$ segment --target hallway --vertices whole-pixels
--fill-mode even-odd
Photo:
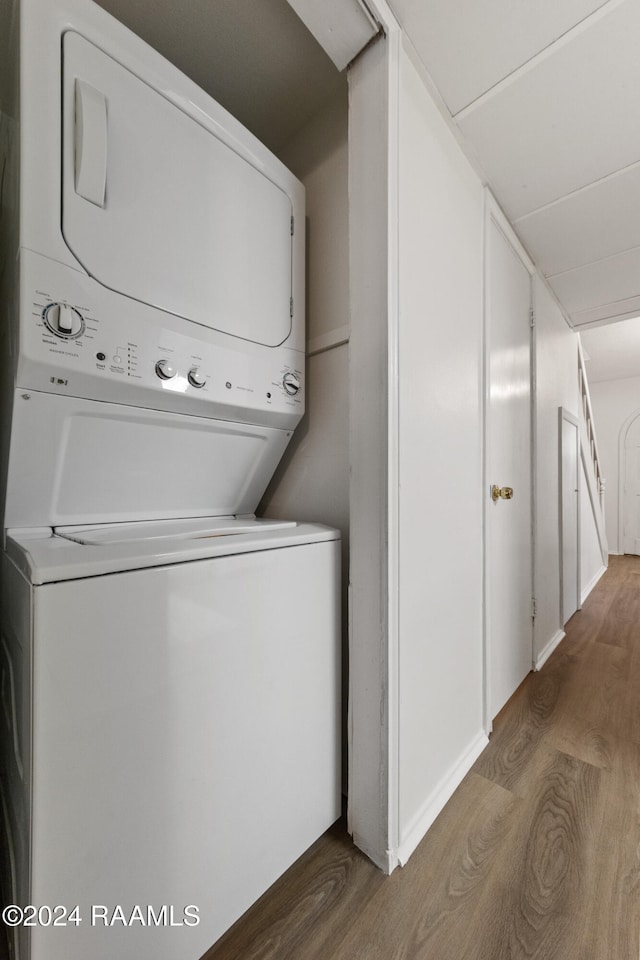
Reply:
[[[567,627],[567,636],[539,674],[531,673],[497,718],[491,741],[406,866],[385,878],[351,843],[340,824],[330,830],[202,960],[557,960],[638,960],[640,942],[640,558],[612,556],[608,571]]]

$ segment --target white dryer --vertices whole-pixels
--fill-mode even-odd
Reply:
[[[14,944],[19,960],[197,959],[340,814],[339,709],[339,533],[321,526],[255,519],[255,509],[304,411],[304,191],[292,174],[220,106],[90,0],[13,0],[0,8],[0,30],[11,39],[12,58],[3,84],[0,123],[3,222],[0,290],[7,336],[0,351],[3,410],[2,489],[3,528],[0,676],[3,761],[1,800],[12,873],[9,899],[23,909]]]

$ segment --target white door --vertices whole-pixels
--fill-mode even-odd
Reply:
[[[630,425],[626,434],[624,450],[624,489],[623,496],[624,524],[623,553],[640,555],[640,415]]]
[[[561,549],[561,575],[562,623],[565,624],[580,606],[579,587],[579,431],[578,420],[567,411],[560,407],[559,426],[561,433],[560,461]]]
[[[530,317],[531,295],[530,268],[507,224],[497,210],[490,209],[487,230],[486,267],[487,377],[486,436],[487,440],[486,541],[486,693],[487,723],[493,719],[532,667],[531,429]],[[494,501],[491,490],[495,486],[501,494]]]

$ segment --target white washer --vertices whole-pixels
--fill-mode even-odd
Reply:
[[[31,533],[9,538],[3,581],[9,617],[3,625],[3,687],[12,727],[11,780],[18,788],[23,775],[31,798],[30,883],[18,875],[25,902],[78,909],[79,925],[31,928],[30,954],[24,937],[19,955],[39,960],[152,960],[196,960],[339,815],[339,544],[332,531],[313,526],[237,522],[244,533],[233,533],[234,523],[217,522],[146,531],[152,539],[128,539],[131,530],[84,532],[87,544]],[[14,857],[20,872],[28,841],[28,823],[14,825]]]
[[[9,338],[0,354],[3,425],[1,434],[2,598],[0,681],[3,773],[0,794],[11,865],[10,901],[39,908],[30,926],[16,926],[15,957],[21,960],[196,960],[339,815],[339,533],[320,526],[257,520],[253,514],[304,410],[304,189],[291,173],[221,107],[90,0],[10,0],[0,6],[0,32],[10,40],[0,128],[3,216],[0,298],[9,320]]]

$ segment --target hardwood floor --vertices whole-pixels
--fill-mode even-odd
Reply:
[[[638,960],[640,954],[640,557],[611,557],[609,570],[567,627],[567,636],[539,674],[531,673],[497,718],[491,741],[406,866],[385,877],[353,847],[341,824],[335,826],[205,955],[205,960],[540,960]]]

